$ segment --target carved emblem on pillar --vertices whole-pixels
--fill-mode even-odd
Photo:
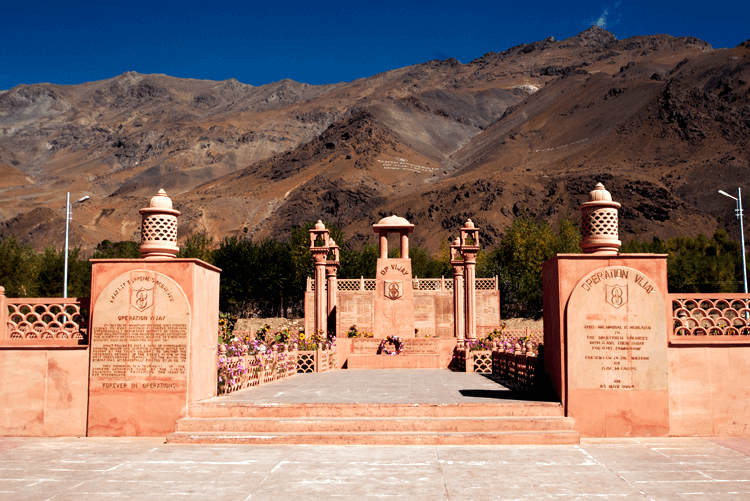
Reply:
[[[610,193],[605,188],[602,183],[598,183],[590,193],[588,201],[580,206],[582,214],[582,239],[580,246],[585,253],[608,255],[617,255],[621,244],[618,232],[618,210],[622,204],[613,201]]]
[[[386,297],[390,299],[394,300],[398,299],[402,297],[404,293],[404,281],[385,281],[384,292]]]

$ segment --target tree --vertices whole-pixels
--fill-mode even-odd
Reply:
[[[196,258],[208,263],[212,264],[213,257],[212,253],[213,241],[213,237],[210,237],[205,230],[188,237],[185,241],[177,255],[178,258]]]
[[[124,241],[112,242],[109,240],[104,240],[98,244],[96,249],[92,256],[92,259],[140,259],[139,243],[132,241]]]
[[[0,240],[0,285],[5,287],[7,297],[33,297],[36,293],[36,287],[35,280],[37,256],[31,246],[19,244],[14,235]]]
[[[726,230],[718,229],[711,240],[702,234],[695,237],[678,237],[670,239],[665,242],[655,237],[651,243],[643,243],[632,240],[621,247],[620,253],[644,253],[667,254],[668,287],[671,293],[703,293],[722,292],[729,293],[738,292],[741,282],[738,278],[742,273],[742,263],[739,243],[729,239]]]
[[[580,234],[574,223],[566,218],[561,221],[556,234],[546,221],[537,221],[526,213],[514,220],[501,240],[497,248],[490,252],[486,260],[478,268],[478,276],[498,276],[501,294],[501,302],[504,309],[503,316],[509,316],[515,307],[515,312],[539,318],[542,314],[543,301],[542,282],[542,264],[558,253],[579,253]]]

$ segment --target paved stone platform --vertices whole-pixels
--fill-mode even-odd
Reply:
[[[221,501],[342,499],[469,500],[706,500],[717,501],[750,499],[750,440],[746,439],[589,439],[576,446],[420,446],[402,447],[358,446],[217,446],[165,445],[162,439],[82,439],[0,438],[0,501],[56,501],[182,499]]]
[[[347,369],[318,373],[297,374],[292,377],[218,397],[207,401],[261,403],[381,403],[385,404],[416,403],[440,403],[449,404],[472,403],[488,403],[530,399],[529,393],[516,391],[500,384],[482,374],[454,372],[446,369],[396,369],[362,370]]]

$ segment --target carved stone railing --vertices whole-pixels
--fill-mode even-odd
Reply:
[[[524,352],[519,344],[509,350],[495,350],[491,351],[479,350],[471,351],[467,349],[456,349],[456,369],[461,372],[472,372],[492,375],[492,378],[513,389],[533,389],[537,384],[537,374],[541,371],[540,364],[540,357],[532,352]]]
[[[0,344],[11,345],[29,345],[33,344],[52,345],[84,345],[88,343],[87,319],[89,303],[89,298],[4,298],[4,291],[0,291],[0,328],[5,329],[0,332]]]
[[[246,354],[244,349],[238,356],[228,356],[226,345],[220,344],[218,352],[219,385],[218,394],[226,394],[267,383],[294,375],[297,371],[297,352],[294,348],[282,347],[269,353]]]
[[[335,351],[331,346],[325,349],[311,350],[299,350],[297,358],[297,367],[296,372],[301,373],[325,372],[336,368]]]
[[[453,282],[452,277],[448,279],[444,278],[413,278],[412,285],[414,290],[431,291],[453,291]],[[375,291],[376,279],[359,279],[337,279],[337,291]],[[491,278],[477,278],[475,281],[475,290],[497,290],[498,286],[497,277]],[[312,278],[308,276],[307,283],[307,291],[312,293],[315,289],[315,284]],[[323,284],[327,288],[327,282]]]
[[[717,293],[713,294],[669,294],[672,311],[672,327],[669,337],[670,344],[750,344],[750,295],[744,294],[728,294]]]

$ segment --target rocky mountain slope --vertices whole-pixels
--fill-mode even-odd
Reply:
[[[554,222],[566,215],[579,219],[577,208],[596,181],[602,181],[622,205],[621,239],[711,234],[718,225],[734,224],[732,203],[715,192],[750,185],[750,42],[731,49],[715,49],[696,38],[655,35],[618,40],[608,31],[595,27],[563,41],[548,39],[489,54],[465,64],[449,59],[397,69],[351,82],[316,87],[287,80],[254,88],[233,80],[217,82],[128,73],[108,80],[72,86],[44,84],[17,87],[0,93],[0,235],[12,234],[38,247],[61,244],[64,234],[64,192],[92,198],[74,207],[72,244],[90,249],[102,240],[138,239],[138,211],[159,188],[165,188],[184,215],[180,218],[180,237],[205,229],[217,239],[233,234],[255,239],[287,236],[291,227],[315,218],[334,221],[343,227],[350,246],[375,241],[370,225],[386,214],[397,213],[416,223],[415,241],[434,250],[470,216],[482,228],[488,246],[496,242],[514,216],[526,211]]]

